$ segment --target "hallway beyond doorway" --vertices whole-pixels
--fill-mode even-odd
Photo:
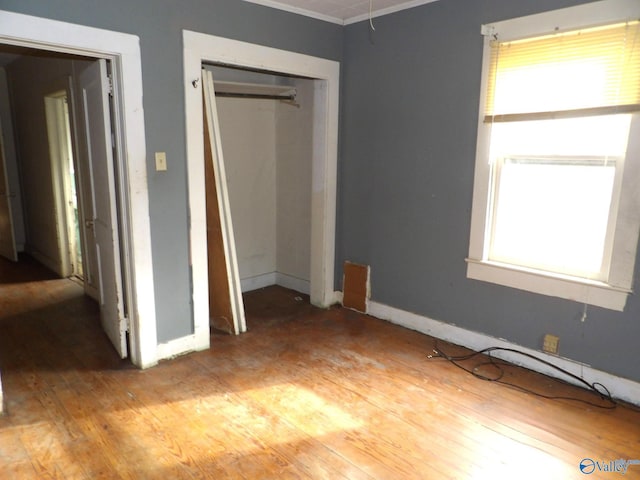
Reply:
[[[99,363],[104,366],[105,359],[110,365],[130,364],[128,360],[120,361],[115,351],[101,347],[111,345],[100,324],[100,313],[97,303],[85,295],[83,287],[76,280],[60,278],[27,255],[21,254],[17,264],[0,258],[0,366],[3,374],[17,370],[22,371],[42,368],[48,371],[60,371],[79,364],[86,368]],[[36,357],[31,353],[39,349],[44,349],[52,355]],[[5,394],[7,389],[5,381]]]

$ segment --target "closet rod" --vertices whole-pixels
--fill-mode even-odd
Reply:
[[[259,99],[281,100],[290,101],[295,101],[295,95],[275,95],[263,94],[241,93],[217,92],[214,94],[218,97],[236,98]]]

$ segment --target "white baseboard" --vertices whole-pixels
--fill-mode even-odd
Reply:
[[[613,397],[633,404],[640,405],[640,383],[592,368],[591,366],[568,359],[520,346],[516,344],[484,334],[475,332],[376,302],[368,301],[368,314],[390,322],[476,351],[494,346],[519,350],[547,361],[585,380],[589,383],[599,382],[607,388]],[[584,385],[552,368],[527,357],[508,352],[492,352],[492,356],[505,360],[528,369],[584,387]]]
[[[163,344],[159,344],[156,351],[157,361],[169,359],[192,352],[204,350],[210,348],[208,331],[205,339],[203,335],[190,335],[175,339]]]
[[[276,284],[276,271],[268,273],[246,278],[241,280],[241,290],[243,293],[255,290]]]
[[[34,259],[39,263],[55,273],[62,276],[60,269],[60,265],[53,259],[35,250],[27,249],[26,253],[27,253]]]
[[[270,272],[272,273],[263,274],[252,277],[241,279],[241,289],[243,293],[273,285],[277,285],[297,291],[302,293],[309,294],[310,290],[310,282],[296,277],[279,272]]]
[[[333,304],[338,304],[342,305],[343,301],[343,292],[341,291],[334,291],[333,294]]]
[[[303,293],[308,295],[310,292],[310,281],[291,276],[283,273],[277,272],[276,275],[276,284],[280,286],[294,290],[298,292]]]

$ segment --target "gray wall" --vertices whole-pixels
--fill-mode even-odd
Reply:
[[[190,301],[191,295],[188,260],[187,201],[184,89],[182,77],[182,30],[186,29],[308,54],[341,61],[343,30],[340,26],[236,0],[114,0],[104,1],[82,0],[0,0],[1,9],[139,35],[141,44],[149,194],[157,320],[158,342],[165,342],[194,332]],[[168,172],[158,173],[154,171],[153,155],[154,151],[166,151]]]
[[[560,335],[560,354],[623,377],[640,380],[637,357],[640,334],[640,300],[632,294],[623,313],[589,306],[586,323],[579,322],[584,305],[467,279],[465,259],[468,253],[482,54],[481,24],[581,3],[568,0],[444,0],[374,19],[375,32],[370,32],[368,21],[348,26],[345,35],[342,133],[336,284],[340,286],[341,262],[346,259],[371,265],[372,300],[539,350],[545,332]]]

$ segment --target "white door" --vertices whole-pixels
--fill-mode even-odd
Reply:
[[[10,260],[14,261],[18,261],[11,207],[10,193],[6,169],[6,164],[4,152],[4,140],[0,125],[0,255]]]
[[[229,300],[233,322],[233,333],[238,334],[246,331],[246,322],[236,254],[235,241],[232,223],[226,179],[226,174],[221,141],[219,122],[216,105],[213,76],[210,71],[203,69],[202,74],[203,79],[204,115],[206,133],[205,138],[209,139],[210,145],[205,145],[205,150],[210,147],[211,159],[204,159],[212,161],[214,174],[221,233],[225,259],[228,287],[225,293],[229,295]]]
[[[122,281],[120,263],[120,254],[118,238],[112,138],[109,103],[109,84],[105,60],[98,60],[81,73],[79,80],[81,101],[84,114],[80,134],[86,137],[86,160],[88,164],[91,208],[94,218],[85,218],[88,239],[93,238],[97,256],[96,279],[102,326],[122,359],[127,356],[126,325],[122,300]]]

